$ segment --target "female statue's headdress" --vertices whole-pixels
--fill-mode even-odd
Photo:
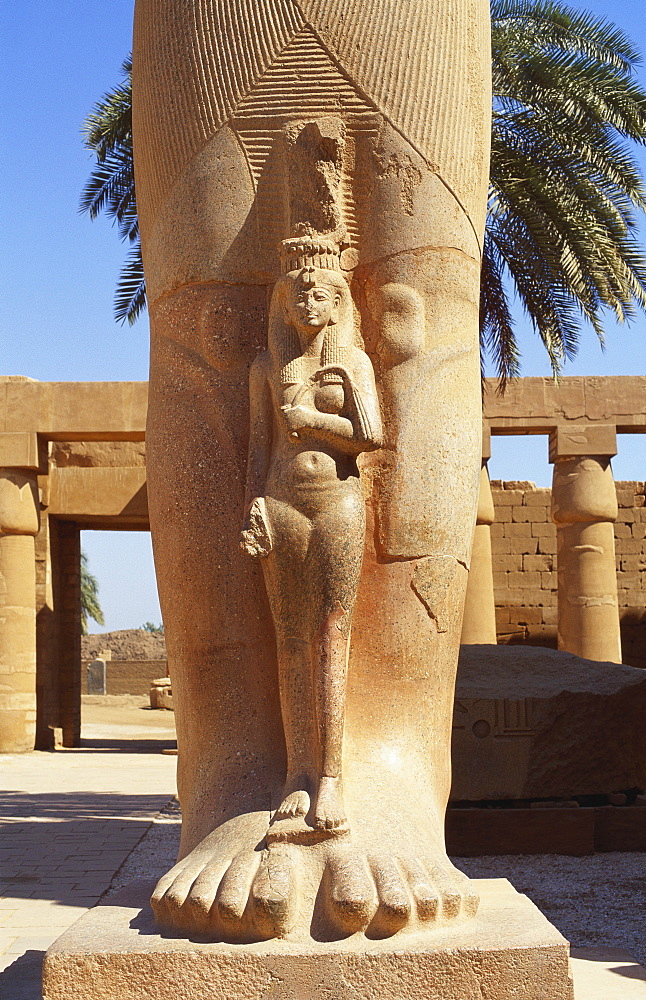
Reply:
[[[351,362],[352,348],[360,339],[355,323],[354,309],[349,287],[341,271],[339,246],[332,239],[306,236],[283,241],[279,246],[279,250],[283,275],[276,283],[272,296],[270,311],[268,345],[283,384],[296,384],[305,381],[309,373],[304,367],[299,339],[296,330],[285,322],[284,303],[290,288],[297,282],[306,288],[322,283],[332,287],[338,295],[337,321],[328,327],[324,340],[320,365],[347,365]],[[337,376],[324,376],[324,381],[338,381]]]

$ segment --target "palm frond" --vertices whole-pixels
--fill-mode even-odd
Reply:
[[[126,80],[102,97],[84,123],[83,132],[85,145],[96,155],[96,164],[81,194],[79,210],[95,220],[102,212],[115,221],[120,239],[133,245],[118,280],[115,302],[114,315],[118,321],[133,324],[146,306],[146,296],[140,245],[133,162],[132,129],[132,59],[128,57],[121,68]]]
[[[145,280],[142,261],[140,239],[136,236],[136,240],[130,251],[120,274],[115,295],[114,306],[115,318],[121,322],[127,321],[132,326],[146,306]]]
[[[646,142],[646,95],[633,76],[640,54],[621,30],[609,22],[552,0],[492,0],[493,125],[489,202],[484,256],[481,325],[484,348],[496,366],[501,386],[518,371],[514,325],[508,305],[506,315],[501,310],[501,297],[514,292],[546,348],[555,376],[576,352],[582,325],[589,322],[603,345],[605,315],[611,311],[620,322],[646,307],[646,260],[637,240],[637,224],[646,207],[646,191],[629,141]],[[510,339],[512,353],[509,359],[501,345],[503,337]]]

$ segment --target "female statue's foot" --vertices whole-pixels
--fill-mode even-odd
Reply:
[[[333,777],[323,775],[320,780],[315,806],[313,824],[316,828],[341,832],[348,829],[348,821],[343,798],[341,777]]]
[[[310,809],[309,781],[307,775],[300,773],[295,775],[288,774],[284,787],[282,801],[275,813],[272,822],[299,817],[304,817]]]

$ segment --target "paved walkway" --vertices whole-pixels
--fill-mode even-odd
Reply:
[[[47,947],[70,925],[97,902],[126,858],[151,826],[154,816],[174,797],[176,757],[161,754],[162,747],[173,745],[168,739],[145,739],[135,743],[119,739],[85,739],[83,749],[21,755],[0,755],[0,919],[0,1000],[41,1000],[40,980],[42,959]],[[155,737],[173,734],[154,730]]]

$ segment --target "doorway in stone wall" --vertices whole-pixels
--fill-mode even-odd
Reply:
[[[165,645],[155,578],[150,535],[148,531],[82,530],[80,539],[82,607],[86,633],[81,638],[81,746],[86,748],[151,752],[171,752],[175,746],[174,713],[167,706],[173,702],[167,697],[159,699],[159,680],[167,675]],[[151,704],[151,688],[155,688]]]

